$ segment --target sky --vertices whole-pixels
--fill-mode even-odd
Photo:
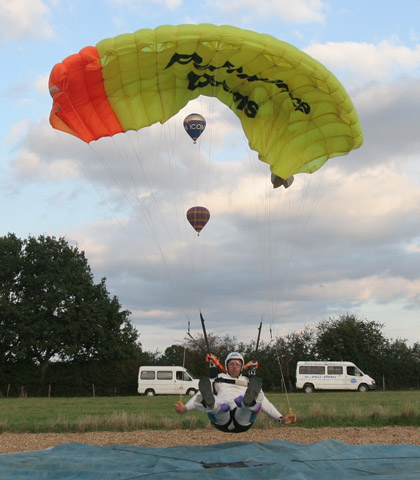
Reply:
[[[234,0],[228,1],[144,0],[65,1],[57,0],[0,0],[0,202],[1,236],[13,232],[19,237],[46,235],[65,238],[72,246],[84,251],[97,282],[104,277],[111,296],[117,296],[122,308],[131,311],[130,319],[139,332],[143,350],[163,352],[171,344],[182,344],[189,328],[193,336],[201,333],[199,310],[204,316],[208,332],[246,342],[256,340],[258,325],[263,320],[261,340],[268,343],[272,336],[287,335],[347,313],[382,324],[385,338],[406,340],[409,345],[420,341],[420,5],[414,0],[395,1],[379,0],[343,2],[316,0]],[[347,155],[331,159],[316,173],[297,175],[290,189],[271,189],[268,168],[249,147],[236,115],[219,101],[201,97],[189,104],[167,123],[87,144],[50,126],[48,117],[53,103],[48,91],[48,78],[53,66],[70,55],[105,38],[166,24],[227,24],[271,35],[306,52],[331,70],[347,90],[358,113],[364,136],[363,146]],[[211,212],[210,220],[199,237],[187,223],[184,212],[193,205],[205,205]],[[183,130],[183,117],[197,111],[207,119],[207,128],[195,145]]]

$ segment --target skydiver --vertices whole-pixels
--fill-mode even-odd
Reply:
[[[199,381],[199,390],[185,405],[180,402],[175,403],[175,409],[179,414],[183,414],[194,409],[207,413],[212,425],[220,431],[238,433],[247,431],[252,425],[261,410],[279,423],[286,424],[296,423],[297,419],[296,413],[283,416],[266,397],[262,390],[262,379],[252,374],[249,378],[241,374],[245,361],[239,352],[230,352],[225,361],[226,373],[221,373],[214,379],[204,378]]]

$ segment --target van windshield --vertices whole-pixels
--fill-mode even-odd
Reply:
[[[176,372],[176,376],[177,380],[188,381],[192,381],[193,377],[194,378],[192,374],[187,370],[185,368],[185,371],[178,371]]]
[[[187,380],[193,380],[195,378],[193,374],[192,374],[186,369],[185,368],[186,375],[184,375],[188,378],[184,378]],[[189,376],[189,379],[188,377],[186,376]]]
[[[348,366],[347,369],[347,374],[351,376],[363,376],[363,373],[356,367],[352,366]]]

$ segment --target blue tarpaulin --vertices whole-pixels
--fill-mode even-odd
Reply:
[[[420,445],[352,445],[332,440],[312,444],[304,444],[279,441],[272,441],[264,443],[246,442],[223,443],[211,446],[190,446],[158,448],[118,445],[101,447],[75,443],[61,445],[48,450],[0,455],[0,479],[85,479],[105,480],[112,479],[200,479],[263,479],[326,480],[375,478],[380,479],[420,479]]]

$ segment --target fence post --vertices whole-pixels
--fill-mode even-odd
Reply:
[[[51,396],[51,384],[49,384],[48,391],[48,398],[52,397]]]
[[[95,384],[92,384],[92,394],[94,398],[95,396]]]
[[[7,387],[7,390],[6,397],[9,397],[10,387],[10,382]]]

